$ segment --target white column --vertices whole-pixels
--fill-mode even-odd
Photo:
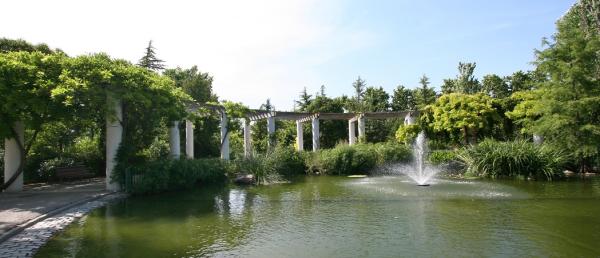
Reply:
[[[349,134],[349,145],[354,145],[356,143],[356,139],[355,130],[356,130],[355,126],[355,122],[353,120],[349,120],[348,122]]]
[[[172,124],[169,129],[169,137],[170,157],[173,159],[179,159],[180,157],[180,142],[179,125],[179,121],[173,121]]]
[[[115,116],[114,117],[107,113],[106,122],[106,189],[109,191],[119,191],[120,187],[118,183],[112,181],[111,176],[117,163],[116,158],[118,149],[121,143],[122,139],[123,128],[121,123],[123,115],[122,112],[122,105],[120,101],[114,101],[109,97],[106,105],[113,107]]]
[[[319,125],[319,118],[317,117],[312,119],[312,135],[313,151],[315,151],[319,149],[320,145],[319,138],[320,138]]]
[[[189,120],[185,120],[186,128],[186,146],[185,144],[186,150],[186,154],[187,158],[193,159],[194,157],[194,127],[193,122]]]
[[[410,112],[405,116],[404,121],[404,125],[411,125],[415,124],[415,119]]]
[[[358,127],[359,139],[364,140],[365,140],[365,119],[363,115],[360,115],[358,119]]]
[[[540,135],[536,134],[533,135],[533,140],[534,144],[539,145],[541,145],[544,141],[544,137]]]
[[[301,121],[297,120],[296,123],[296,127],[297,135],[296,139],[297,149],[298,151],[302,151],[304,150],[303,141],[303,124]]]
[[[268,142],[271,147],[275,144],[273,139],[275,132],[275,121],[274,117],[269,117],[267,118],[267,122],[268,138],[269,136]]]
[[[4,183],[8,182],[11,177],[16,173],[21,161],[21,152],[17,142],[16,138],[6,138],[5,141],[4,169]],[[5,191],[10,192],[15,192],[22,191],[23,187],[23,173],[21,173],[16,179]],[[16,136],[23,145],[24,143],[24,126],[22,122],[16,122],[13,127],[17,134]]]
[[[221,159],[228,160],[230,159],[229,143],[229,139],[227,115],[224,110],[223,112],[222,110],[221,117]]]
[[[252,152],[251,141],[251,132],[250,121],[247,119],[243,119],[243,123],[244,143],[244,157],[248,158],[250,157]]]

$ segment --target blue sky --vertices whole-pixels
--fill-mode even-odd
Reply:
[[[534,48],[540,48],[542,38],[551,36],[555,30],[555,23],[573,4],[575,0],[482,1],[369,1],[315,0],[195,1],[175,0],[171,1],[69,0],[44,1],[40,0],[22,0],[4,2],[3,9],[12,10],[0,16],[0,27],[0,37],[21,38],[36,43],[44,42],[64,50],[71,55],[102,52],[134,62],[140,58],[148,41],[153,40],[160,58],[164,59],[168,67],[188,67],[195,65],[214,76],[214,89],[221,98],[243,103],[255,109],[269,97],[279,110],[291,109],[300,91],[306,86],[310,93],[317,92],[323,83],[329,96],[350,95],[352,82],[360,75],[371,86],[383,86],[390,94],[399,83],[411,88],[416,86],[421,75],[426,73],[435,88],[439,87],[443,79],[456,77],[458,61],[477,63],[476,74],[479,78],[488,73],[508,75],[517,70],[529,70],[534,59]]]
[[[331,91],[337,93],[349,93],[349,84],[360,74],[371,86],[383,86],[389,93],[399,84],[415,88],[421,75],[426,74],[436,88],[440,86],[444,78],[453,78],[456,74],[458,61],[477,62],[476,76],[480,77],[491,72],[501,75],[508,75],[515,71],[531,69],[530,62],[534,60],[534,48],[540,48],[542,38],[551,36],[555,29],[555,21],[572,5],[573,1],[386,1],[366,2],[353,2],[345,7],[340,22],[349,24],[373,33],[374,39],[369,46],[332,60],[322,65],[320,76]]]

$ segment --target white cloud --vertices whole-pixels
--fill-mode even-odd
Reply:
[[[340,15],[340,2],[308,0],[214,1],[122,1],[115,0],[95,1],[39,1],[23,0],[3,3],[3,14],[0,18],[0,37],[21,38],[37,43],[45,42],[54,47],[58,47],[73,55],[95,52],[106,52],[113,56],[136,62],[142,54],[148,40],[152,39],[157,47],[159,57],[167,61],[167,65],[187,67],[197,65],[203,71],[211,73],[215,78],[214,88],[221,98],[241,102],[257,108],[268,96],[278,108],[287,109],[292,107],[292,101],[304,86],[317,88],[320,83],[316,66],[329,60],[370,45],[373,37],[369,32],[342,25]]]

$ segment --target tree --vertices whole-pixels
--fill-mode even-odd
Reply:
[[[45,54],[61,53],[65,54],[59,49],[52,49],[46,44],[39,44],[35,45],[28,42],[24,40],[20,39],[15,40],[6,38],[0,38],[0,53],[15,52],[20,51],[33,52],[37,51],[41,52]]]
[[[53,97],[53,93],[63,84],[75,83],[74,79],[67,73],[62,74],[67,58],[62,54],[46,55],[40,52],[9,52],[0,54],[0,104],[0,135],[0,139],[15,138],[21,154],[20,166],[6,184],[0,186],[0,191],[9,186],[17,177],[23,173],[27,154],[34,143],[41,129],[47,124],[53,121],[64,119],[72,114],[71,110],[63,104],[61,100]],[[21,122],[29,133],[24,142],[19,141],[14,126],[16,122]]]
[[[511,94],[516,92],[530,90],[534,87],[535,77],[535,76],[532,72],[528,72],[526,73],[522,71],[518,71],[507,77],[506,80]]]
[[[305,86],[303,90],[300,94],[300,100],[299,100],[295,102],[297,104],[298,108],[298,110],[302,111],[306,111],[306,109],[310,104],[312,101],[312,95],[309,95]]]
[[[326,96],[325,93],[325,85],[321,85],[320,90],[320,95],[324,97]]]
[[[353,82],[353,87],[355,92],[355,96],[354,96],[358,102],[360,102],[365,92],[366,84],[366,82],[359,76],[355,82]]]
[[[416,106],[420,109],[424,108],[426,106],[435,102],[436,97],[436,93],[434,89],[429,87],[430,81],[429,83],[429,78],[424,74],[420,79],[419,84],[420,82],[420,87],[416,89],[414,94],[415,102]]]
[[[320,133],[320,144],[322,148],[332,148],[339,142],[347,139],[347,122],[338,120],[321,120],[319,125]],[[317,96],[306,109],[307,112],[316,113],[322,112],[341,113],[343,112],[344,100],[343,98],[337,98],[333,99],[325,96]],[[312,147],[312,141],[311,137],[304,137],[305,147],[308,146]],[[310,135],[309,131],[311,130],[310,126],[304,126],[305,129],[308,135]],[[295,122],[293,126],[295,129]]]
[[[489,96],[482,94],[470,94],[452,93],[443,95],[432,105],[428,106],[423,117],[428,125],[436,132],[446,132],[456,139],[462,138],[464,144],[472,143],[476,143],[476,139],[481,136],[480,131],[491,128],[498,119],[498,115],[493,107],[493,101]]]
[[[166,69],[163,74],[171,79],[175,82],[175,86],[185,92],[197,103],[209,103],[207,102],[218,103],[218,98],[212,89],[213,77],[206,73],[200,72],[196,65],[188,69],[183,69],[179,67],[172,69]],[[199,116],[192,116],[188,118],[193,120],[194,126],[194,152],[195,157],[220,157],[220,132],[219,128],[220,122],[220,116],[215,112],[206,112],[206,114]]]
[[[472,94],[477,93],[482,91],[481,85],[478,80],[474,76],[474,71],[476,67],[476,63],[467,63],[459,62],[458,69],[459,73],[455,79],[445,79],[442,88],[443,94],[452,93],[461,93]]]
[[[546,49],[537,52],[536,72],[542,75],[546,80],[539,82],[533,90],[525,91],[515,95],[520,102],[513,111],[507,114],[522,126],[522,132],[532,134],[539,134],[545,137],[548,141],[554,142],[571,153],[581,172],[588,168],[594,159],[598,160],[600,153],[600,67],[598,60],[600,49],[600,38],[597,27],[597,16],[600,3],[589,0],[584,0],[576,3],[557,23],[557,31],[554,35],[552,41],[545,40]]]
[[[203,73],[198,70],[197,66],[192,66],[190,69],[183,69],[179,67],[173,69],[166,69],[163,74],[174,81],[176,87],[181,89],[199,103],[214,102],[218,102],[218,99],[212,88],[213,79],[214,78],[207,73]]]
[[[396,89],[394,90],[392,98],[391,108],[394,112],[395,111],[414,110],[416,106],[414,94],[412,90],[408,89],[401,85],[398,85]]]
[[[494,74],[484,75],[483,79],[482,88],[483,92],[492,97],[497,98],[504,98],[510,96],[511,90],[510,92],[509,86],[506,81],[506,80],[497,75]]]
[[[368,87],[365,92],[363,101],[364,111],[367,112],[384,112],[389,110],[389,94],[381,87]],[[386,140],[392,136],[392,121],[380,120],[369,120],[366,124],[366,140],[369,142],[381,142]]]
[[[164,61],[156,57],[156,51],[154,47],[152,45],[152,40],[150,40],[146,49],[144,56],[139,60],[138,65],[145,68],[155,71],[159,71],[165,69],[164,65]]]

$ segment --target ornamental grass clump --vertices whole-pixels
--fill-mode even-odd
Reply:
[[[543,145],[539,146],[532,143],[521,140],[506,142],[501,142],[487,139],[475,146],[465,149],[458,155],[459,159],[463,161],[467,167],[467,174],[479,176],[496,178],[501,177],[526,178],[531,178],[535,179],[544,178],[550,180],[561,176],[562,169],[566,160],[566,156],[559,150],[549,145]]]

